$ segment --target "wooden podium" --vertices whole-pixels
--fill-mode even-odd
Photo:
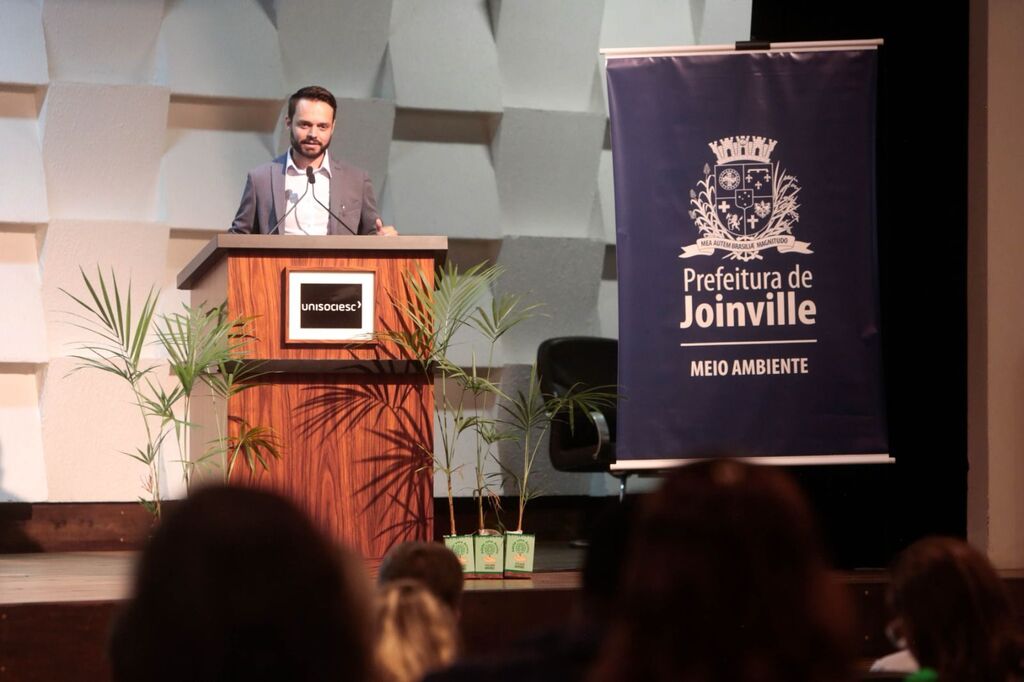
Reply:
[[[273,489],[297,502],[327,534],[348,544],[368,559],[379,559],[398,541],[432,538],[433,380],[395,344],[379,340],[340,341],[296,340],[285,295],[294,273],[372,273],[373,314],[366,314],[376,332],[408,328],[393,301],[410,300],[402,275],[419,268],[433,281],[434,268],[447,252],[447,237],[310,236],[221,234],[213,238],[178,275],[178,289],[191,290],[191,305],[227,303],[228,317],[253,316],[256,340],[248,347],[248,358],[264,362],[259,384],[231,398],[226,413],[228,433],[240,420],[274,429],[281,443],[282,459],[271,461],[269,471],[251,471],[243,461],[235,462],[231,482]],[[194,400],[191,452],[203,452],[217,430],[212,401]]]

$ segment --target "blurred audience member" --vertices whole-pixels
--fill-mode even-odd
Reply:
[[[460,609],[463,586],[463,574],[462,567],[457,558],[448,548],[441,544],[416,541],[402,543],[392,548],[383,559],[378,574],[378,583],[382,586],[395,580],[408,579],[418,580],[425,585],[436,598],[449,607],[457,617]]]
[[[628,540],[634,498],[627,498],[624,503],[616,505],[599,516],[590,535],[584,562],[580,598],[569,627],[542,630],[511,644],[508,650],[471,660],[465,660],[429,676],[429,682],[471,682],[485,678],[489,682],[571,682],[584,680],[599,650],[607,622],[613,614]]]
[[[985,556],[961,540],[950,538],[928,538],[914,543],[899,556],[892,570],[888,599],[895,618],[894,625],[905,637],[907,648],[922,668],[935,670],[941,682],[1006,682],[1024,679],[1024,639],[1003,582]]]
[[[454,615],[451,609],[438,600],[424,584],[417,580],[406,579],[387,582],[379,587],[376,603],[376,633],[375,658],[380,682],[419,682],[428,672],[447,666],[457,656],[458,638]]]
[[[243,488],[213,487],[199,490],[168,512],[139,560],[132,597],[115,623],[110,647],[114,682],[215,682],[233,681],[258,682],[348,680],[363,682],[371,679],[372,661],[368,604],[363,601],[369,587],[360,563],[333,547],[292,503],[270,493]]]
[[[848,679],[850,671],[852,636],[850,610],[843,591],[828,572],[814,520],[802,495],[790,479],[777,468],[752,466],[729,460],[712,460],[681,467],[641,506],[633,531],[623,583],[610,629],[591,677],[596,680],[694,681],[707,682],[801,682]]]

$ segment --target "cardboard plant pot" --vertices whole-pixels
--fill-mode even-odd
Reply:
[[[504,572],[506,578],[530,578],[534,570],[535,542],[535,535],[521,532],[510,531],[505,534],[506,546]]]
[[[475,559],[475,575],[479,578],[495,578],[500,579],[504,577],[504,561],[505,539],[501,532],[490,530],[484,530],[474,535]]]
[[[475,558],[474,535],[470,534],[463,535],[443,535],[444,544],[458,559],[462,567],[463,573],[470,574],[475,573]]]

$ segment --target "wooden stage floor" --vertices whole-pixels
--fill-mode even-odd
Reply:
[[[63,602],[116,602],[128,598],[131,578],[138,551],[94,551],[0,555],[0,605]],[[484,591],[538,589],[551,590],[578,588],[580,580],[579,570],[582,560],[582,551],[562,545],[540,543],[537,559],[537,572],[529,579],[499,580],[467,580],[465,588],[468,592]],[[375,566],[369,566],[369,571],[375,574]]]
[[[140,553],[133,551],[91,551],[0,555],[0,679],[5,682],[74,680],[80,682],[109,680],[109,669],[105,654],[109,628],[119,606],[129,595],[134,564]],[[581,551],[559,543],[539,543],[537,571],[530,579],[466,580],[460,623],[465,651],[471,655],[491,652],[539,629],[566,627],[573,615],[579,594]]]

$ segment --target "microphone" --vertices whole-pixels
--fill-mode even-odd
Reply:
[[[330,216],[334,218],[342,226],[349,231],[353,235],[358,234],[350,228],[335,214],[331,211],[329,207],[319,200],[316,196],[314,186],[312,194],[314,200],[327,211]],[[307,166],[306,169],[305,168],[309,186],[315,185],[315,177],[312,168]]]
[[[305,196],[308,192],[312,181],[310,180],[307,184],[304,192],[275,224],[272,230],[267,233],[268,235],[273,234],[278,231],[280,227],[286,219],[288,215],[294,211],[299,203]],[[310,178],[309,168],[307,168],[307,178]],[[298,226],[301,231],[305,232],[301,226]]]

